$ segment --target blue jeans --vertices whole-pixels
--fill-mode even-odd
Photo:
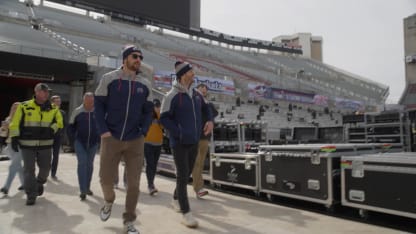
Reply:
[[[54,137],[54,141],[52,149],[53,149],[51,167],[51,176],[56,176],[57,169],[59,160],[59,156],[61,145],[61,138],[62,138],[61,134],[58,134]]]
[[[146,164],[146,173],[148,184],[148,188],[154,188],[154,180],[156,172],[156,170],[160,155],[161,151],[161,145],[154,145],[146,143],[144,145],[144,149]]]
[[[77,171],[80,190],[81,193],[85,193],[89,191],[93,172],[93,168],[94,160],[97,149],[97,144],[94,145],[89,147],[90,148],[86,148],[77,140],[75,140],[74,146],[78,162]]]
[[[6,151],[9,156],[11,161],[7,178],[3,188],[9,190],[12,182],[15,177],[16,174],[18,173],[19,178],[22,186],[24,183],[23,168],[22,163],[22,159],[21,152],[16,152],[11,148],[11,144],[8,144],[7,147],[7,151]]]

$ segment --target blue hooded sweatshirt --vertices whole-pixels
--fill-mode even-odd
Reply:
[[[172,87],[172,88],[165,97],[162,103],[160,120],[162,124],[169,133],[170,143],[171,147],[174,147],[178,144],[186,145],[197,144],[200,138],[202,127],[202,120],[201,115],[204,114],[209,122],[213,120],[211,111],[208,105],[204,100],[201,94],[193,89],[187,89],[175,80]]]
[[[142,76],[138,74],[134,77],[124,74],[121,68],[114,71],[104,74],[95,92],[94,104],[95,108],[95,113],[98,129],[100,135],[106,132],[111,132],[112,136],[122,141],[126,141],[135,139],[141,136],[145,136],[152,121],[153,103],[148,100],[150,93],[150,83]]]

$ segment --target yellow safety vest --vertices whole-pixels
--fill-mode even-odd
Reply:
[[[35,103],[35,99],[31,99],[20,104],[17,109],[9,126],[9,133],[11,137],[18,137],[21,148],[50,148],[53,144],[54,134],[61,128],[63,128],[63,118],[58,108],[52,106],[49,102],[41,107]]]

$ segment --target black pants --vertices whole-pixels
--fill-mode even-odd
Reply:
[[[51,148],[39,150],[35,149],[21,149],[22,156],[24,163],[24,187],[28,198],[35,198],[38,194],[38,183],[42,184],[46,183],[50,168],[51,156]],[[35,174],[36,169],[35,171],[36,163],[39,168],[37,177]]]
[[[144,145],[144,150],[146,162],[146,173],[148,184],[148,188],[154,188],[154,180],[156,172],[157,165],[160,157],[161,149],[161,145],[154,145],[146,143]]]
[[[190,209],[187,192],[187,184],[194,165],[198,150],[198,144],[191,145],[178,145],[173,148],[173,154],[174,160],[176,167],[176,186],[173,197],[176,201],[176,198],[179,202],[180,207],[183,214],[188,213]]]
[[[53,148],[52,160],[51,165],[51,176],[56,176],[57,169],[59,160],[59,154],[61,146],[61,142],[62,136],[58,134],[57,134],[54,139]]]

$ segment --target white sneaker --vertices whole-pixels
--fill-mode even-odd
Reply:
[[[133,223],[134,222],[126,222],[124,225],[124,233],[129,234],[139,234],[139,233],[138,229],[136,229]]]
[[[179,212],[177,213],[181,212],[180,205],[179,206],[179,201],[174,199],[173,198],[171,204],[175,212]]]
[[[184,213],[181,223],[190,228],[196,228],[198,226],[198,222],[193,216],[191,212],[189,212],[185,214]]]
[[[111,211],[112,205],[114,203],[105,202],[103,207],[101,208],[100,213],[100,219],[103,221],[107,221],[111,215]]]
[[[197,197],[197,198],[201,199],[203,197],[209,194],[209,192],[207,190],[201,189],[196,193]]]

